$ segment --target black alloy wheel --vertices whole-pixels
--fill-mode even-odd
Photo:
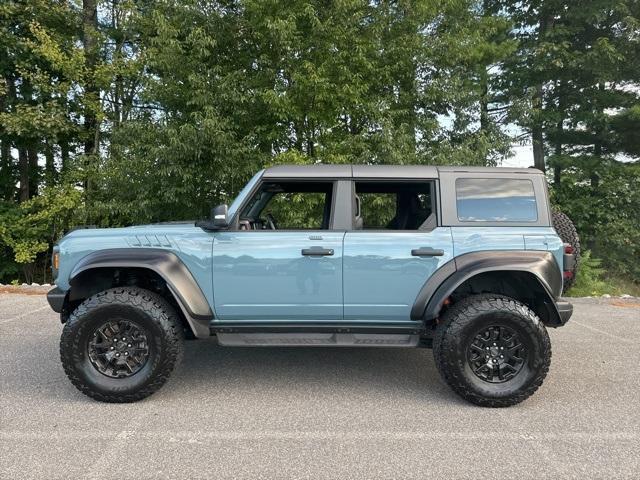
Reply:
[[[506,382],[518,375],[527,360],[527,351],[517,333],[509,327],[496,325],[492,325],[479,331],[474,337],[467,350],[467,359],[475,375],[482,380],[491,383],[501,383]]]
[[[88,354],[91,364],[101,373],[112,378],[124,378],[134,375],[144,367],[149,357],[149,346],[144,329],[135,323],[124,319],[115,319],[107,322],[96,329],[89,339],[88,346]]]
[[[158,390],[167,380],[174,369],[179,363],[183,354],[184,328],[176,311],[167,300],[155,293],[136,287],[117,287],[98,293],[85,300],[72,312],[64,326],[60,342],[60,357],[66,374],[76,388],[89,397],[106,402],[131,402],[143,399]]]
[[[551,345],[545,326],[537,315],[525,304],[515,299],[497,294],[480,294],[469,296],[453,304],[442,316],[436,328],[433,345],[436,365],[443,379],[458,395],[475,404],[490,407],[504,407],[517,404],[529,397],[540,387],[549,369],[551,357]]]

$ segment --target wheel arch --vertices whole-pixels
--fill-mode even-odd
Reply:
[[[525,303],[549,326],[558,326],[563,324],[555,300],[560,295],[562,286],[562,275],[552,253],[544,251],[484,251],[465,254],[455,258],[443,266],[425,283],[416,300],[411,312],[411,319],[433,320],[439,317],[450,300],[454,301],[469,295],[485,293],[501,294],[509,296]]]
[[[156,291],[178,306],[178,312],[196,337],[205,337],[210,335],[209,324],[214,315],[202,291],[190,271],[175,253],[166,250],[146,248],[144,249],[125,248],[101,250],[91,253],[80,260],[71,271],[69,278],[70,289],[66,300],[71,303],[113,286],[130,285],[145,286],[152,282]],[[143,281],[142,285],[137,283]]]

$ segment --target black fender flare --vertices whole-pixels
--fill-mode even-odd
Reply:
[[[82,258],[73,268],[69,277],[69,283],[73,289],[81,274],[91,270],[103,268],[140,268],[152,270],[164,280],[183,312],[196,337],[205,337],[210,335],[209,325],[214,316],[210,306],[201,289],[190,271],[176,254],[168,250],[149,248],[117,248],[96,251]]]
[[[444,302],[462,283],[478,274],[493,271],[518,271],[532,274],[542,288],[546,296],[543,300],[549,311],[549,324],[560,323],[560,317],[556,304],[556,298],[561,294],[562,286],[562,273],[552,253],[547,251],[510,250],[508,251],[483,251],[467,253],[456,257],[443,265],[427,280],[418,294],[411,311],[411,320],[431,320],[437,318]]]

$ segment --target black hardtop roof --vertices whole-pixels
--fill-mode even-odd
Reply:
[[[393,179],[438,178],[440,172],[464,172],[488,174],[517,174],[542,175],[542,171],[531,168],[515,168],[493,167],[409,165],[346,165],[316,164],[314,165],[282,165],[270,167],[265,170],[262,178],[342,178]]]

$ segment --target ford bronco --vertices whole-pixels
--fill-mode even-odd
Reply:
[[[560,299],[563,283],[575,269],[575,255],[554,230],[544,174],[532,169],[411,166],[314,165],[310,166],[277,166],[258,172],[230,205],[216,206],[207,221],[101,229],[79,229],[65,235],[54,248],[53,259],[56,287],[48,293],[48,301],[64,323],[60,345],[61,364],[72,383],[84,394],[105,402],[132,402],[147,397],[163,385],[182,356],[185,338],[217,337],[219,346],[385,347],[433,347],[436,365],[445,382],[462,397],[481,406],[500,407],[516,404],[533,394],[542,383],[550,367],[551,347],[546,328],[563,326],[572,314],[572,305]]]

